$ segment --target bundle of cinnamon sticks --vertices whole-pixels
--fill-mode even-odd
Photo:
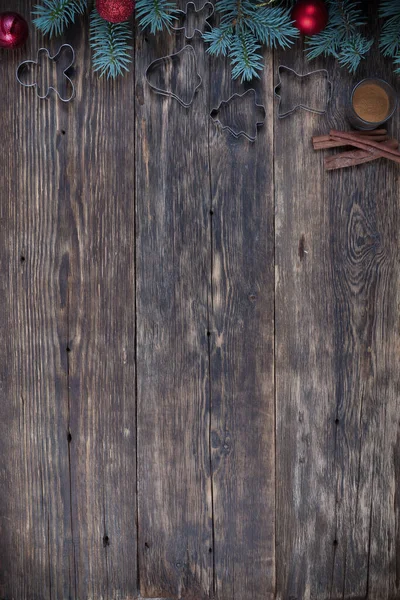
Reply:
[[[324,162],[326,170],[332,170],[354,166],[375,160],[383,157],[400,164],[399,141],[389,137],[385,128],[371,131],[343,131],[331,130],[329,135],[312,137],[314,150],[322,150],[349,146],[354,148],[350,150],[325,158]]]

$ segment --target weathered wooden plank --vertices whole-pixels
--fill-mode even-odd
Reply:
[[[210,148],[212,235],[212,282],[210,299],[211,401],[211,430],[215,552],[215,594],[222,600],[266,600],[275,596],[275,514],[274,354],[274,245],[273,142],[273,56],[269,52],[265,58],[265,71],[260,84],[256,86],[256,100],[266,106],[266,119],[256,142],[252,143],[241,137],[237,140],[227,131],[223,131],[210,121]],[[232,83],[229,62],[213,58],[211,69],[210,111],[234,92],[243,93],[246,88],[238,83]],[[246,102],[243,118],[240,105],[234,104],[228,117],[238,123],[249,120],[255,123],[259,115],[254,105]]]
[[[134,71],[115,81],[99,80],[89,67],[88,23],[84,21],[71,40],[79,57],[76,77],[77,97],[65,120],[63,142],[67,146],[65,170],[65,216],[71,237],[64,256],[68,282],[65,299],[68,315],[68,361],[73,522],[76,559],[76,600],[132,600],[137,593],[136,498],[135,339],[134,190],[135,165],[134,156],[135,121],[134,116]]]
[[[395,365],[400,335],[395,327],[398,298],[398,219],[398,193],[395,186],[397,168],[383,161],[333,173],[323,173],[323,153],[313,153],[309,140],[312,135],[326,133],[329,127],[346,128],[343,110],[352,79],[343,72],[331,69],[335,91],[329,119],[300,114],[280,123],[275,137],[276,237],[276,337],[277,452],[277,597],[305,599],[349,598],[392,599],[399,594],[394,580],[396,549],[395,472],[398,424],[398,376]],[[285,55],[285,63],[299,71],[310,70],[296,51]],[[296,140],[288,154],[287,139]],[[373,67],[366,63],[365,74]]]
[[[336,203],[331,203],[331,222],[336,234],[332,237],[332,257],[336,266],[334,282],[335,312],[343,315],[341,327],[335,331],[337,382],[338,429],[335,461],[337,488],[337,535],[338,543],[332,593],[351,598],[366,595],[373,600],[396,598],[399,594],[399,582],[396,578],[396,553],[398,549],[396,503],[396,454],[398,446],[399,384],[398,364],[400,337],[397,326],[400,286],[398,265],[399,249],[398,233],[399,221],[398,168],[387,161],[380,161],[374,165],[340,174],[327,180],[329,198],[338,198]],[[384,78],[391,79],[391,64],[375,56],[372,62]],[[388,126],[397,138],[399,126],[398,118]],[[360,77],[367,76],[373,66],[367,63],[360,72]],[[344,101],[344,88],[339,101]]]
[[[31,37],[23,50],[1,54],[0,116],[2,131],[2,148],[0,164],[0,305],[0,402],[1,408],[0,431],[0,537],[0,597],[30,600],[74,597],[74,573],[67,432],[68,414],[67,363],[65,352],[67,320],[62,300],[64,281],[62,268],[64,244],[68,238],[68,231],[63,220],[63,163],[64,150],[60,128],[60,108],[55,101],[44,102],[36,98],[34,91],[20,89],[15,80],[15,66],[22,60],[33,56],[38,46],[37,37],[31,28]],[[20,12],[30,21],[30,2],[16,0],[11,8]]]
[[[208,72],[203,43],[197,36],[193,41],[203,82],[196,95],[192,107],[184,108],[174,99],[156,95],[144,81],[144,72],[152,60],[180,49],[186,44],[182,35],[170,36],[164,34],[157,37],[138,35],[136,48],[137,141],[136,145],[137,227],[137,327],[139,558],[140,590],[143,597],[208,598],[212,582],[212,514],[209,445],[209,372],[207,329],[208,313],[207,301],[210,265],[209,194],[207,127]],[[189,82],[192,89],[197,83],[194,72],[175,64],[164,72],[165,79],[174,86]]]
[[[312,150],[311,135],[324,133],[329,127],[325,118],[299,111],[293,115],[278,122],[275,129],[276,265],[275,331],[276,335],[276,409],[277,431],[276,463],[277,473],[277,598],[282,599],[325,599],[330,597],[333,567],[336,549],[334,460],[336,427],[334,336],[335,327],[341,327],[342,314],[334,314],[332,281],[334,266],[331,255],[330,202],[325,195],[323,163],[323,154]],[[299,44],[292,52],[286,53],[284,63],[299,73],[308,71],[309,67],[303,58]],[[277,52],[275,58],[276,71],[282,56]]]

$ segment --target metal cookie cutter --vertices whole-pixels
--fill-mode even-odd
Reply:
[[[279,65],[278,70],[279,83],[275,86],[274,91],[275,96],[279,99],[278,114],[278,118],[282,119],[292,114],[300,109],[319,115],[326,114],[332,95],[333,85],[329,78],[329,72],[325,69],[319,69],[303,74],[299,74],[294,70],[284,65]],[[285,70],[293,74],[302,79],[322,72],[326,77],[328,88],[328,96],[325,109],[321,110],[315,109],[301,103],[296,105],[290,110],[283,113],[280,113],[282,98],[278,91],[282,85],[281,76],[281,71]]]
[[[245,137],[249,142],[255,142],[258,134],[258,129],[264,124],[266,112],[265,110],[265,106],[256,102],[256,93],[254,89],[250,89],[242,94],[235,93],[226,100],[221,101],[218,107],[211,111],[210,115],[214,122],[222,128],[222,130],[226,130],[237,139],[241,136]],[[254,109],[259,111],[260,115],[262,114],[262,119],[256,118],[255,123],[250,124],[254,133],[248,133],[240,124],[237,128],[228,124],[224,124],[219,117],[219,113],[224,106],[227,106],[233,102],[239,101],[248,95],[254,95]]]
[[[208,16],[204,20],[207,26],[209,25],[208,21],[214,13],[214,5],[210,1],[206,1],[201,8],[197,9],[195,4],[192,0],[186,4],[185,10],[177,10],[175,11],[177,15],[182,15],[187,17],[189,8],[194,10],[196,14],[200,13],[208,7]],[[172,26],[171,29],[175,31],[180,31],[184,30],[185,38],[191,40],[194,36],[197,31],[201,36],[204,32],[197,28],[190,28],[193,32],[190,36],[188,33],[189,27],[185,24],[180,27],[176,26]]]
[[[194,100],[195,95],[197,91],[202,84],[202,78],[198,71],[196,53],[191,45],[186,45],[176,53],[172,54],[156,59],[150,63],[146,70],[145,75],[146,81],[155,93],[176,99],[183,107],[187,108],[191,106]],[[180,61],[186,53],[190,53],[188,55],[193,62],[194,76],[197,81],[196,86],[188,94],[186,98],[179,95],[171,90],[164,89],[151,82],[150,77],[151,73],[161,66],[167,67],[168,63],[172,63],[175,61]]]
[[[68,70],[71,68],[75,61],[75,52],[71,45],[67,44],[63,44],[55,55],[51,56],[49,50],[45,48],[40,48],[37,53],[37,60],[27,60],[23,62],[17,67],[16,76],[17,81],[24,87],[35,87],[37,96],[41,99],[46,99],[49,97],[51,90],[55,92],[61,101],[66,103],[71,101],[75,96],[75,87],[71,79],[67,74]],[[65,48],[68,48],[71,52],[71,61],[63,71],[63,74],[71,87],[71,94],[66,98],[61,95],[57,89],[52,86],[48,86],[46,93],[42,96],[38,91],[39,87],[37,82],[29,83],[22,81],[20,76],[25,69],[29,69],[32,64],[38,66],[40,62],[39,58],[41,53],[44,52],[49,60],[57,62]]]

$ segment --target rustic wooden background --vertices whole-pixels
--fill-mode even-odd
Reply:
[[[344,105],[354,79],[324,59],[312,66],[328,66],[334,85],[333,101],[327,118],[302,112],[279,122],[273,91],[280,62],[301,72],[308,68],[300,44],[288,52],[267,52],[262,80],[256,83],[257,99],[266,105],[266,121],[255,144],[220,131],[209,118],[210,110],[244,85],[232,83],[227,61],[206,56],[202,40],[193,39],[203,83],[190,110],[151,92],[143,77],[150,61],[183,47],[183,35],[136,36],[132,73],[114,82],[97,79],[90,67],[87,22],[78,22],[63,40],[75,46],[77,97],[71,104],[40,100],[15,82],[15,69],[20,61],[34,56],[42,41],[33,31],[25,49],[0,53],[0,592],[0,600],[135,600],[140,597],[194,600],[311,600],[346,599],[395,600],[400,598],[400,357],[399,166],[382,161],[341,172],[324,173],[323,155],[312,152],[309,138],[332,127],[345,128]],[[358,75],[380,74],[396,85],[390,65],[375,50]],[[31,1],[1,0],[1,10],[14,9],[29,17]],[[395,136],[400,135],[398,114],[389,127]]]

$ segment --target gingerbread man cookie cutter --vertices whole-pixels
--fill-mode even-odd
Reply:
[[[210,25],[208,22],[214,13],[214,5],[210,1],[206,1],[201,8],[197,9],[195,4],[192,0],[186,4],[185,10],[176,10],[175,13],[178,16],[183,16],[187,17],[189,10],[193,10],[194,13],[197,14],[202,12],[208,8],[208,16],[204,18],[205,25]],[[189,28],[187,24],[182,25],[184,26],[171,26],[171,29],[175,31],[184,31],[185,38],[189,40],[193,39],[196,33],[203,34],[203,31],[197,28]],[[187,32],[192,31],[191,35]]]
[[[16,71],[16,80],[24,87],[34,87],[36,90],[36,94],[39,99],[47,99],[53,90],[57,96],[62,102],[67,103],[71,101],[75,97],[76,93],[74,84],[67,73],[73,65],[75,61],[75,52],[73,48],[70,44],[62,44],[57,53],[52,56],[47,48],[40,48],[37,53],[37,60],[26,60],[19,64]],[[39,92],[39,85],[37,81],[30,83],[24,82],[21,78],[23,72],[30,69],[34,65],[40,67],[40,57],[41,53],[44,53],[50,61],[58,62],[62,53],[67,47],[71,53],[71,59],[62,73],[66,79],[71,88],[71,94],[64,98],[56,88],[52,86],[48,86],[45,94],[41,95]]]

